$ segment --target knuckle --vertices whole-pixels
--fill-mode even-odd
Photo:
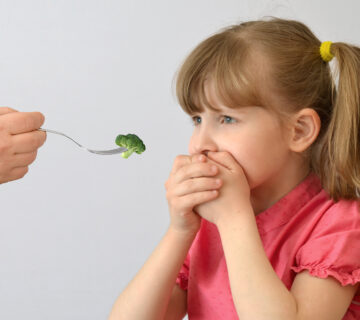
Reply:
[[[191,155],[191,161],[194,162],[198,161],[200,156],[204,156],[204,157],[206,156],[198,153],[196,154]]]
[[[13,109],[5,106],[4,107],[0,107],[2,114],[10,113],[15,112],[17,111]]]
[[[180,167],[186,164],[187,163],[189,163],[189,159],[191,162],[191,158],[190,156],[181,154],[182,155],[177,155],[174,160],[174,165],[178,167]]]
[[[6,153],[11,149],[11,145],[9,141],[6,139],[2,140],[0,140],[0,153],[2,154]]]
[[[174,160],[174,165],[178,166],[179,165],[180,165],[182,161],[184,156],[182,155],[177,155]]]

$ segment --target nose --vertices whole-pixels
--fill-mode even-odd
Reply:
[[[206,154],[210,151],[216,152],[217,150],[217,145],[213,137],[208,133],[203,130],[201,131],[197,131],[195,130],[189,142],[189,147],[188,147],[190,156],[191,155],[198,154],[203,154],[208,155]]]

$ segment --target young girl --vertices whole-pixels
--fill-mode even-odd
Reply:
[[[360,211],[359,207],[360,171],[360,49],[344,43],[320,42],[304,24],[295,21],[273,18],[269,20],[247,22],[227,28],[200,43],[184,62],[177,76],[177,96],[184,111],[190,115],[195,126],[189,146],[189,156],[181,155],[176,158],[168,180],[165,184],[171,219],[168,231],[147,262],[116,301],[110,316],[110,320],[127,319],[182,319],[187,312],[190,320],[236,319],[247,320],[305,320],[360,319]],[[338,74],[332,74],[329,62],[334,56]]]

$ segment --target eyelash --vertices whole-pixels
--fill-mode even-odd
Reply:
[[[237,122],[234,118],[229,116],[223,115],[218,118],[223,119],[230,119],[232,120],[229,120],[233,122],[223,123],[226,124],[232,124],[236,122]],[[201,122],[199,123],[198,124],[197,119],[201,119],[201,117],[197,116],[193,116],[191,119],[191,121],[194,126],[198,126]]]

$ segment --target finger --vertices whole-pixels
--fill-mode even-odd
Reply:
[[[215,164],[207,163],[201,163],[197,162],[199,163],[193,163],[190,165],[185,166],[179,169],[179,171],[175,174],[174,175],[174,183],[180,183],[186,180],[196,178],[216,175],[218,173],[218,169]]]
[[[11,163],[11,164],[13,168],[22,167],[26,167],[30,165],[30,164],[34,162],[37,156],[37,151],[32,151],[34,152],[23,153],[14,155],[13,159]]]
[[[184,195],[193,193],[198,192],[215,190],[221,187],[222,183],[222,179],[214,178],[203,177],[201,178],[190,179],[185,181],[177,187],[174,191],[174,195],[179,196],[184,196]]]
[[[5,182],[16,180],[24,177],[28,171],[30,169],[27,167],[16,167],[18,168],[14,168],[9,174]]]
[[[0,121],[4,123],[4,125],[8,130],[10,134],[17,134],[29,132],[39,129],[44,122],[45,118],[40,112],[16,112],[7,114],[0,118]]]
[[[241,168],[240,164],[237,162],[229,152],[208,152],[208,158],[219,164],[225,167],[230,170],[235,170],[239,167]]]
[[[22,178],[28,171],[28,167],[16,167],[18,168],[14,168],[5,175],[0,175],[0,183],[4,183]]]
[[[33,152],[34,151],[41,147],[44,143],[46,139],[46,132],[36,130],[31,132],[14,135],[11,137],[14,153],[18,154],[25,153]]]
[[[218,196],[219,192],[218,190],[211,190],[213,191],[208,191],[198,192],[186,195],[180,198],[183,207],[180,211],[187,211],[188,209],[192,209],[196,206],[206,202],[214,199]]]
[[[186,164],[190,163],[191,162],[189,158],[189,156],[185,155],[180,155],[176,156],[173,162],[173,164],[172,168],[171,173],[174,173],[178,171],[179,169],[180,168]]]
[[[178,155],[175,159],[173,165],[172,171],[170,172],[174,173],[177,172],[180,168],[186,165],[196,162],[196,158],[198,161],[200,157],[203,162],[204,160],[204,155],[195,154],[195,155],[188,156],[190,155]]]
[[[17,112],[18,112],[18,111],[8,107],[0,107],[0,116],[3,115],[10,113]]]
[[[193,156],[193,162],[197,162],[195,161],[201,162],[205,162],[207,161],[207,157],[203,154],[197,154]]]

